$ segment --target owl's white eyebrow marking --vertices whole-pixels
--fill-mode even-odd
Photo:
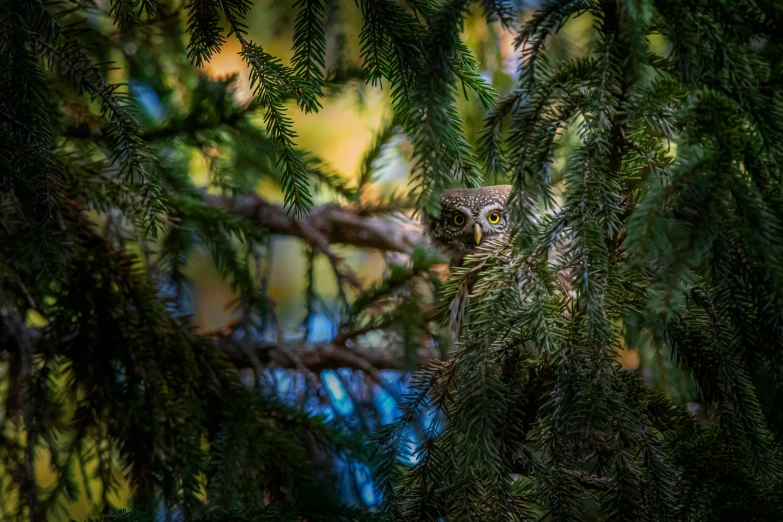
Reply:
[[[485,216],[490,212],[494,210],[502,211],[504,209],[503,205],[496,203],[492,203],[481,208],[480,211],[480,215]]]

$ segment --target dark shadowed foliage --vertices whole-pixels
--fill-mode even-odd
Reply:
[[[269,53],[247,30],[254,8],[250,0],[0,0],[0,508],[8,520],[38,522],[67,514],[68,504],[84,494],[104,522],[192,519],[207,522],[315,521],[700,520],[781,520],[783,509],[783,15],[781,2],[752,0],[553,0],[531,8],[505,1],[374,0],[281,2],[292,23],[291,63]],[[413,215],[436,215],[444,188],[479,186],[493,181],[512,183],[510,242],[489,242],[442,281],[442,258],[426,246]],[[291,113],[316,113],[335,94],[379,86],[390,94],[390,116],[365,154],[356,181],[348,181],[320,158],[299,146]],[[294,336],[284,334],[268,289],[273,237],[295,237],[306,250],[304,320]],[[203,248],[234,293],[236,320],[217,332],[200,332],[188,316],[188,256]],[[512,86],[498,94],[465,38],[465,23],[478,16],[488,31],[513,31],[521,61]],[[396,142],[404,140],[410,161],[409,191],[370,198],[368,188]],[[249,68],[253,101],[238,103],[233,78],[213,79],[199,71],[231,42]],[[366,286],[345,260],[345,247],[382,251],[386,267],[382,282]],[[315,288],[315,264],[326,261],[339,289],[335,305],[324,305]],[[572,54],[559,38],[569,23],[589,21],[588,47]],[[332,390],[343,391],[351,410],[345,415],[323,414]],[[328,339],[315,339],[313,319],[329,311],[335,329]],[[188,167],[195,152],[207,159],[208,180],[198,185]],[[127,481],[133,491],[127,512],[115,510],[116,494]],[[643,359],[639,372],[622,368],[617,359],[631,350]],[[261,181],[281,187],[283,205],[256,191]],[[466,130],[469,110],[486,116],[479,132]],[[398,418],[389,423],[379,396],[397,405]],[[351,10],[361,26],[351,33],[339,16]],[[43,462],[54,478],[45,484],[36,470]],[[369,501],[357,479],[371,486],[377,494]]]

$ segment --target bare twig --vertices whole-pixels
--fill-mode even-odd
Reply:
[[[422,229],[419,224],[410,220],[385,218],[373,215],[364,216],[356,210],[336,204],[327,204],[314,207],[310,213],[301,219],[296,219],[286,213],[284,208],[264,201],[261,197],[253,195],[244,195],[231,198],[203,193],[203,198],[208,204],[237,214],[262,225],[271,233],[299,237],[307,241],[320,251],[333,244],[339,244],[404,253],[411,253],[414,247],[422,238]]]
[[[247,357],[245,350],[251,350],[262,364],[287,369],[306,370],[315,373],[325,370],[344,368],[363,370],[372,378],[380,380],[379,370],[390,369],[401,369],[404,360],[401,347],[394,346],[358,347],[348,348],[344,345],[336,344],[332,342],[322,343],[295,342],[289,343],[269,343],[259,342],[242,346],[243,342],[227,336],[220,336],[215,339],[215,343],[233,364],[238,367],[251,367],[252,363]],[[435,350],[421,349],[419,353],[419,361],[422,366],[439,355]]]
[[[319,231],[310,224],[308,220],[305,219],[301,220],[294,220],[294,228],[298,233],[296,235],[302,239],[327,258],[332,267],[339,284],[342,285],[343,281],[347,282],[353,287],[357,289],[361,289],[361,284],[355,274],[346,266],[341,258],[332,252],[329,240]]]

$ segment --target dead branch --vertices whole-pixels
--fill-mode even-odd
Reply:
[[[284,208],[264,201],[261,197],[253,195],[244,195],[231,198],[217,195],[204,194],[204,200],[211,205],[237,214],[262,225],[271,233],[292,236],[301,238],[322,251],[324,245],[340,244],[409,254],[422,237],[422,229],[419,224],[401,216],[397,219],[387,216],[363,215],[357,210],[337,204],[327,204],[315,207],[308,215],[298,220],[287,214]]]
[[[404,359],[401,347],[391,346],[361,347],[357,346],[350,347],[332,342],[320,343],[295,342],[289,343],[248,343],[226,336],[222,336],[215,339],[216,346],[223,352],[231,363],[238,367],[253,367],[246,351],[251,351],[262,364],[279,368],[300,370],[304,368],[311,372],[317,373],[321,371],[340,368],[348,368],[370,372],[370,377],[378,378],[376,372],[386,369],[401,369]],[[419,366],[425,365],[431,360],[438,357],[435,349],[421,348],[419,352]]]

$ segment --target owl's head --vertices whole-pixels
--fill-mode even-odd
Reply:
[[[427,231],[433,243],[451,258],[452,263],[459,262],[466,256],[474,252],[478,246],[490,238],[506,235],[508,226],[506,210],[506,204],[511,191],[511,185],[501,185],[471,189],[463,189],[445,190],[441,202],[441,213],[439,218],[426,220]]]

